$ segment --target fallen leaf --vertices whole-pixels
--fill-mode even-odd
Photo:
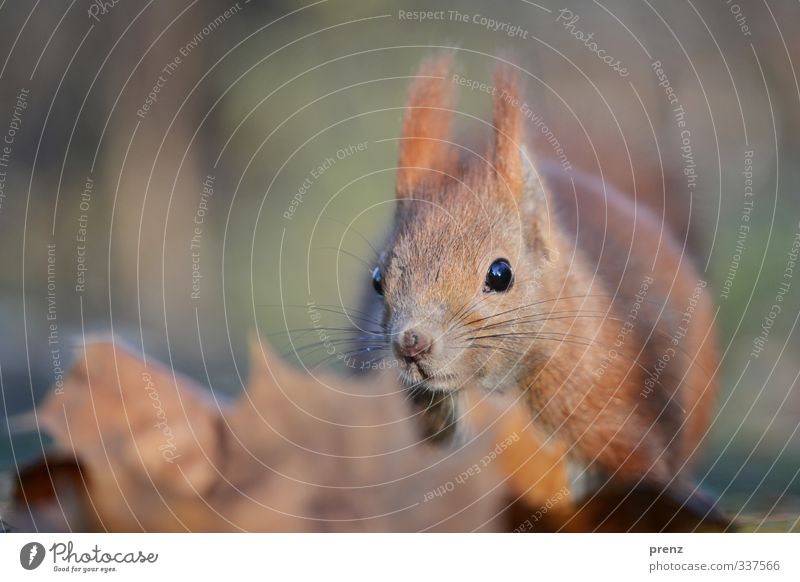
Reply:
[[[325,375],[315,378],[287,366],[260,342],[253,345],[248,389],[233,402],[217,402],[205,388],[153,360],[146,360],[118,343],[101,342],[88,345],[70,372],[60,393],[51,393],[37,411],[40,423],[54,437],[58,450],[39,468],[38,481],[51,481],[52,495],[25,497],[37,481],[30,472],[19,488],[17,515],[30,514],[30,529],[52,528],[121,531],[350,531],[495,530],[503,528],[500,511],[504,488],[493,467],[462,480],[457,478],[488,443],[485,437],[458,451],[441,450],[419,441],[402,394],[388,376],[361,381]],[[52,480],[55,468],[71,461],[77,469],[68,480]]]

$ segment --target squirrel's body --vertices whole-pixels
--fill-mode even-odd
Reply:
[[[570,458],[619,478],[665,483],[681,472],[707,428],[714,393],[716,364],[711,306],[706,288],[678,243],[655,216],[599,180],[544,163],[531,163],[515,76],[506,68],[499,69],[494,90],[493,144],[488,151],[474,151],[448,141],[453,89],[448,77],[449,57],[427,62],[413,85],[401,140],[395,224],[374,274],[383,332],[400,363],[401,375],[432,436],[452,433],[459,416],[459,387],[476,382],[487,390],[517,391],[534,416],[534,424],[568,447]]]
[[[528,370],[521,384],[529,387],[526,396],[545,427],[564,433],[575,446],[580,457],[622,477],[635,478],[650,474],[663,481],[679,472],[693,454],[708,425],[714,401],[716,356],[711,304],[705,280],[700,278],[683,248],[652,212],[600,181],[574,172],[566,177],[560,166],[539,164],[553,208],[553,227],[549,238],[554,260],[540,280],[542,297],[577,297],[547,304],[554,313],[580,309],[587,317],[573,317],[570,313],[555,315],[545,328],[574,339],[555,343],[547,361]]]

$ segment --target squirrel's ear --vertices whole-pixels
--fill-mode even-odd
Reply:
[[[441,181],[450,164],[453,150],[448,140],[455,97],[454,87],[449,78],[453,53],[448,52],[438,56],[428,58],[422,63],[415,79],[411,86],[405,112],[399,150],[397,182],[397,198],[412,196],[421,184]]]
[[[494,143],[492,160],[499,190],[504,198],[508,196],[510,200],[518,201],[524,191],[525,163],[523,156],[524,147],[523,124],[521,110],[522,100],[521,100],[518,77],[515,71],[510,65],[500,63],[495,70],[495,89],[493,101],[493,113]]]
[[[523,212],[540,211],[538,212],[546,211],[547,207],[547,197],[542,179],[534,163],[533,155],[527,145],[523,145],[519,148],[521,163],[521,169],[522,190],[521,203]]]

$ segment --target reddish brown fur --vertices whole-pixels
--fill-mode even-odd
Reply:
[[[403,124],[395,227],[380,262],[383,279],[382,321],[388,340],[412,326],[436,337],[434,348],[422,363],[402,365],[402,375],[422,405],[432,433],[442,432],[458,415],[459,387],[476,380],[488,390],[520,389],[538,425],[568,447],[571,457],[620,478],[663,483],[678,475],[693,455],[707,427],[713,402],[717,357],[714,344],[712,309],[707,290],[699,296],[684,338],[672,345],[699,279],[697,273],[671,237],[659,238],[660,226],[652,215],[590,176],[564,175],[560,168],[538,161],[535,169],[527,163],[519,84],[511,68],[500,68],[495,76],[493,146],[486,157],[447,142],[452,92],[430,76],[447,77],[448,56],[423,64],[422,77],[413,84],[409,109]],[[482,284],[489,265],[498,257],[507,258],[514,268],[515,285],[506,293],[482,293]],[[648,394],[644,382],[653,377],[660,356],[675,351]],[[637,306],[637,296],[647,278],[652,278],[627,335],[619,335]]]
[[[493,158],[500,188],[507,190],[512,197],[522,189],[522,166],[519,162],[519,146],[523,143],[522,132],[522,117],[518,114],[520,101],[517,78],[509,68],[499,66],[495,74],[495,85],[497,92],[493,101],[494,143]]]
[[[451,55],[447,53],[437,58],[424,61],[411,87],[403,123],[402,141],[398,163],[397,188],[398,197],[413,193],[426,179],[431,187],[442,180],[441,174],[450,164],[451,148],[444,142],[449,134],[451,115],[450,110],[455,104],[453,88],[447,77],[450,67]]]

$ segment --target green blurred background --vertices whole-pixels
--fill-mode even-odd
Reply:
[[[74,349],[89,334],[114,334],[225,394],[236,394],[246,377],[246,337],[257,327],[285,354],[314,337],[292,331],[310,327],[307,302],[353,308],[367,285],[374,252],[391,217],[396,144],[407,85],[420,59],[440,47],[456,47],[459,75],[487,83],[498,54],[526,69],[526,101],[553,131],[574,167],[602,175],[658,210],[665,208],[687,249],[696,254],[718,304],[723,388],[701,481],[735,511],[777,517],[800,506],[800,397],[797,390],[800,283],[784,277],[800,219],[798,146],[800,97],[794,63],[800,62],[800,50],[793,29],[800,7],[790,3],[738,4],[707,0],[691,3],[473,1],[407,2],[325,0],[318,2],[133,1],[101,2],[44,0],[0,4],[0,134],[14,129],[0,208],[0,312],[3,409],[7,418],[18,418],[48,389]],[[660,61],[686,113],[698,179],[691,193],[682,174],[681,141],[670,106],[651,64]],[[38,435],[9,430],[0,422],[0,470],[42,453]],[[627,66],[629,76],[616,75],[557,20],[562,8],[580,17],[574,24]],[[488,117],[489,96],[461,88],[459,129],[467,134],[484,130],[466,116]],[[750,354],[783,282],[790,283],[759,357]],[[745,154],[752,150],[753,197],[745,197]],[[416,10],[441,10],[444,17],[418,22],[402,15]],[[753,201],[746,237],[740,231],[747,201]],[[326,312],[324,326],[344,325],[345,318]],[[309,367],[321,358],[311,351],[302,358]],[[159,89],[148,111],[142,110],[154,86]],[[537,140],[541,155],[548,155],[549,143]],[[16,97],[27,89],[24,109]],[[496,32],[481,17],[500,23]],[[301,188],[303,200],[290,210]]]

